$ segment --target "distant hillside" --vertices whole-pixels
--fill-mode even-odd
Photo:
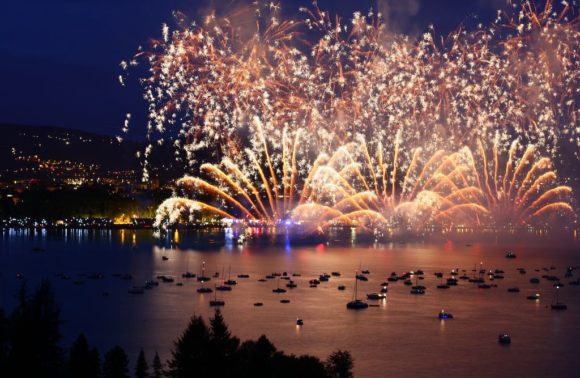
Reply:
[[[35,179],[41,180],[50,177],[52,182],[55,175],[62,178],[74,178],[88,173],[94,177],[101,177],[133,179],[138,179],[141,174],[141,161],[136,155],[138,151],[144,151],[144,143],[132,141],[125,141],[119,142],[115,137],[100,135],[83,131],[64,128],[45,126],[33,126],[9,124],[0,124],[1,135],[0,142],[0,181]],[[172,151],[165,149],[157,152],[156,161],[173,161]],[[166,164],[163,170],[158,170],[165,177],[175,174],[175,168],[168,169]]]

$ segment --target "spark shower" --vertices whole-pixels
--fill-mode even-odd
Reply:
[[[291,219],[321,233],[331,225],[350,225],[372,233],[384,225],[401,224],[416,231],[431,225],[524,225],[544,223],[556,217],[575,217],[571,187],[565,184],[567,177],[559,177],[552,161],[561,158],[561,143],[574,145],[573,163],[578,165],[580,68],[578,8],[576,2],[544,2],[542,8],[527,0],[511,6],[511,12],[499,12],[491,26],[478,25],[471,30],[461,27],[446,37],[437,38],[433,27],[416,39],[388,31],[379,12],[356,13],[346,21],[316,7],[300,8],[300,18],[282,19],[279,4],[256,2],[221,15],[212,10],[203,20],[191,21],[183,13],[175,12],[176,30],[164,25],[161,36],[121,65],[126,72],[118,78],[123,84],[134,65],[146,65],[148,74],[141,79],[149,114],[146,134],[151,143],[143,153],[145,180],[148,176],[148,159],[156,144],[173,143],[176,159],[194,171],[177,181],[177,193],[158,208],[156,224],[161,227],[204,214],[272,225]],[[201,151],[213,153],[211,161],[197,161]],[[128,130],[131,115],[126,116],[124,131]]]

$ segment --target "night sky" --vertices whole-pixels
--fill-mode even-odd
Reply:
[[[130,58],[139,45],[147,45],[148,38],[160,36],[162,22],[174,26],[171,11],[179,10],[196,18],[213,5],[211,1],[191,0],[15,0],[3,3],[0,12],[0,80],[1,84],[0,123],[59,126],[112,135],[119,134],[126,112],[133,113],[131,138],[138,139],[144,135],[144,119],[146,107],[136,77],[130,78],[128,87],[121,87],[117,78],[121,71],[119,61]],[[437,33],[446,34],[461,24],[488,23],[494,18],[498,8],[507,6],[505,0],[394,0],[390,2],[377,0],[336,1],[318,1],[321,8],[348,17],[356,10],[366,11],[371,7],[377,7],[387,13],[386,18],[392,30],[416,36],[433,23]],[[309,0],[281,0],[285,14],[295,14],[299,6],[312,4]],[[231,2],[217,1],[221,8],[231,7]]]

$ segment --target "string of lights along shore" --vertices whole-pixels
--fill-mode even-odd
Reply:
[[[435,24],[416,39],[390,31],[377,11],[355,12],[348,20],[332,15],[315,4],[299,9],[299,15],[284,19],[279,2],[258,2],[231,9],[226,13],[211,11],[196,20],[176,11],[172,28],[163,24],[161,35],[122,64],[121,85],[132,78],[133,66],[145,65],[148,73],[140,79],[149,111],[146,132],[150,144],[142,153],[145,181],[148,177],[148,158],[155,147],[168,142],[175,146],[175,158],[193,170],[177,182],[177,192],[158,207],[156,225],[161,229],[204,212],[222,218],[268,225],[293,221],[319,233],[334,225],[350,225],[368,233],[396,223],[418,231],[430,226],[479,225],[533,225],[574,216],[570,178],[559,174],[554,163],[562,158],[562,144],[573,145],[572,164],[578,164],[580,78],[578,5],[571,1],[553,2],[511,1],[508,11],[499,11],[492,24],[460,27],[448,35],[437,37]],[[122,131],[128,132],[131,117],[129,113]],[[198,161],[201,151],[213,161]]]

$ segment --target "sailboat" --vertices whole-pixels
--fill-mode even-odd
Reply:
[[[451,287],[447,284],[444,284],[443,281],[443,277],[441,274],[440,279],[440,284],[438,285],[437,286],[438,289],[448,289]]]
[[[225,285],[224,279],[223,268],[222,271],[222,282],[220,286],[216,286],[215,289],[219,291],[230,291],[232,290],[231,286],[229,286]]]
[[[205,276],[205,261],[202,262],[202,267],[201,274],[197,277],[197,281],[200,282],[204,282],[209,281],[212,279],[209,277]]]
[[[354,296],[353,294],[354,299],[346,304],[347,309],[359,310],[368,308],[368,304],[365,302],[357,298],[358,280],[358,272],[359,271],[355,272],[355,283]]]
[[[209,305],[212,307],[223,306],[225,305],[225,301],[217,299],[217,288],[216,286],[216,290],[214,293],[214,299],[212,300],[210,300]]]
[[[558,299],[559,290],[558,286],[556,289],[555,296],[555,304],[553,300],[551,306],[552,311],[553,310],[565,310],[567,309],[567,305],[563,303],[560,303]]]
[[[182,274],[182,278],[195,278],[196,276],[197,275],[189,271],[189,259],[187,262],[187,267],[186,272]]]
[[[420,295],[425,294],[426,287],[422,285],[418,285],[418,277],[416,274],[416,279],[415,286],[412,286],[412,288],[410,292],[412,294],[418,294]]]
[[[228,279],[225,283],[227,285],[237,285],[237,283],[236,281],[231,279],[231,266],[229,266]]]
[[[274,293],[284,293],[287,291],[284,289],[279,287],[279,279],[278,277],[277,284],[277,288],[272,290]]]

